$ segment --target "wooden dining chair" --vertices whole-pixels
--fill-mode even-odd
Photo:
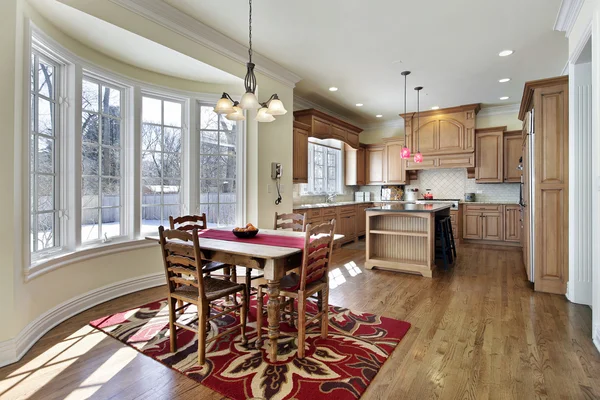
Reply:
[[[245,286],[234,282],[214,278],[203,275],[202,256],[199,244],[198,229],[194,228],[191,232],[176,230],[166,230],[160,225],[159,234],[168,290],[170,349],[173,353],[177,351],[177,328],[185,329],[194,332],[198,335],[198,361],[200,365],[204,364],[206,344],[215,340],[236,330],[241,329],[242,345],[247,343],[245,332],[248,301],[248,294]],[[240,323],[206,340],[207,325],[210,321],[230,313],[234,313],[240,309]],[[196,305],[198,312],[198,318],[187,325],[178,323],[176,314],[179,309],[176,305],[179,300],[187,303],[183,308],[187,307],[192,304]],[[230,305],[225,300],[221,303],[219,311],[211,315],[211,303],[219,299],[225,299],[231,295],[235,296],[239,293],[243,294],[241,302]],[[197,327],[192,326],[197,321]]]
[[[305,345],[306,327],[314,321],[318,320],[320,324],[321,337],[326,338],[328,334],[328,296],[329,292],[328,279],[328,271],[332,256],[335,227],[336,223],[334,219],[331,222],[315,226],[307,225],[304,244],[303,258],[300,275],[294,273],[284,276],[280,283],[280,289],[281,307],[283,312],[291,312],[290,318],[296,318],[297,326],[297,333],[280,333],[285,335],[287,334],[298,335],[298,357],[303,359],[305,352]],[[257,330],[258,334],[257,347],[262,344],[262,312],[264,295],[267,289],[267,285],[260,285],[258,289],[257,302]],[[306,309],[308,298],[314,294],[318,295],[318,311],[315,315],[307,316]],[[294,303],[297,299],[298,307],[297,313],[294,312]],[[276,349],[271,349],[274,359],[276,355]]]
[[[274,230],[284,229],[285,230],[290,230],[298,232],[304,232],[306,228],[306,214],[288,213],[278,214],[280,213],[275,212],[274,226]]]

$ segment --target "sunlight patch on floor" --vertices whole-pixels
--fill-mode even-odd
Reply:
[[[358,267],[354,261],[350,261],[352,262],[349,262],[344,265],[348,272],[352,277],[357,276],[357,275],[362,273],[362,270]]]
[[[345,283],[347,281],[346,280],[341,271],[339,267],[335,269],[330,271],[329,274],[329,285],[330,289],[333,289]]]

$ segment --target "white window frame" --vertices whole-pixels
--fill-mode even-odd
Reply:
[[[181,142],[181,149],[180,153],[181,161],[180,175],[179,179],[180,183],[180,190],[179,194],[180,200],[180,204],[165,204],[163,200],[164,193],[161,192],[161,200],[160,204],[149,205],[149,207],[160,207],[163,220],[163,225],[167,226],[168,222],[168,215],[162,215],[164,211],[164,206],[179,206],[181,215],[187,213],[189,209],[189,198],[185,183],[186,174],[190,172],[183,167],[187,164],[188,156],[187,144],[189,141],[189,114],[190,102],[189,98],[179,96],[173,93],[142,90],[140,99],[139,100],[141,105],[144,97],[156,99],[161,101],[161,125],[150,123],[149,124],[161,127],[161,134],[164,139],[164,129],[171,127],[164,124],[164,101],[180,103],[182,107]],[[141,156],[143,152],[142,147],[142,139],[143,111],[139,115],[140,120],[139,143],[138,149],[140,160],[138,164],[138,173],[140,177],[139,195],[140,199],[140,212],[139,225],[141,234],[156,233],[154,230],[142,230],[142,210],[145,206],[142,204],[143,194],[143,176],[141,175],[142,167],[142,161]],[[161,186],[164,186],[164,177],[161,177]],[[165,154],[165,152],[161,150],[161,154]]]
[[[301,184],[301,195],[318,195],[339,194],[343,193],[342,175],[343,165],[343,151],[335,147],[313,141],[309,141],[308,150],[308,184]],[[325,166],[324,171],[324,190],[319,192],[315,191],[314,181],[315,183],[315,175],[314,150],[315,146],[322,147],[325,152],[324,157]],[[336,171],[336,184],[335,191],[332,192],[328,191],[328,176],[327,155],[328,151],[335,151],[337,160]]]
[[[126,168],[124,164],[125,153],[127,148],[126,145],[131,132],[127,128],[125,121],[126,113],[130,111],[126,99],[127,93],[130,88],[94,73],[93,71],[83,71],[82,77],[81,81],[86,80],[97,84],[101,87],[106,87],[118,90],[121,92],[120,99],[121,108],[120,125],[120,154],[119,158],[120,168],[120,182],[119,195],[120,199],[118,207],[102,207],[101,203],[96,207],[100,214],[98,225],[99,232],[102,226],[101,215],[101,210],[104,208],[118,208],[120,221],[120,234],[106,238],[102,237],[84,242],[80,236],[77,241],[81,248],[92,247],[102,243],[109,243],[113,241],[122,241],[130,238],[130,226],[127,222],[128,217],[124,189],[130,182],[129,176],[125,174]],[[99,133],[101,138],[104,113],[99,109],[97,113],[99,117]],[[83,214],[83,205],[78,209],[79,225],[79,235],[81,234]],[[81,129],[82,117],[82,112],[90,112],[82,110],[78,118],[79,124],[79,141],[81,141],[82,135]],[[82,168],[79,175],[80,184],[82,184],[83,173]],[[101,164],[99,164],[99,178],[102,182]],[[83,143],[80,143],[80,159],[82,156]],[[101,200],[102,194],[101,184],[99,187],[99,195]],[[83,193],[83,187],[79,191],[81,200]],[[98,146],[100,151],[103,146],[100,141]],[[99,163],[102,156],[99,152]],[[78,97],[81,103],[82,95]]]
[[[246,124],[238,121],[236,124],[236,131],[237,135],[236,140],[236,207],[235,225],[240,226],[244,224],[245,218],[246,178],[245,159],[246,150],[245,129]],[[201,178],[201,168],[200,164],[201,148],[200,136],[202,131],[217,131],[213,130],[201,129],[201,106],[211,106],[219,99],[217,98],[202,100],[197,100],[195,109],[196,127],[195,141],[193,147],[195,152],[192,158],[196,161],[194,170],[195,172],[194,183],[197,187],[194,191],[194,209],[197,213],[201,213],[202,204],[200,203],[201,193],[201,188],[200,184]],[[215,203],[210,203],[220,206],[220,202]]]

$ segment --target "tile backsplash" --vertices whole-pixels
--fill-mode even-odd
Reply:
[[[423,170],[419,172],[417,180],[413,180],[404,188],[418,188],[420,193],[425,193],[426,189],[431,189],[434,198],[447,199],[464,199],[464,193],[476,193],[476,201],[494,201],[519,202],[519,183],[483,184],[476,183],[475,179],[467,179],[467,172],[465,168],[455,169]],[[381,186],[362,186],[359,190],[372,192],[375,200],[380,200]]]

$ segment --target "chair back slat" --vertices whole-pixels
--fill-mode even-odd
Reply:
[[[178,217],[169,216],[170,228],[171,230],[175,229],[183,231],[191,231],[195,228],[201,229],[207,229],[207,223],[206,214],[202,213],[201,215],[186,215]]]
[[[170,281],[183,286],[192,286],[198,288],[199,288],[199,284],[196,281],[189,279],[182,278],[177,276],[170,277]]]
[[[301,274],[300,290],[305,290],[307,285],[323,278],[328,279],[328,270],[330,263],[333,250],[333,245],[336,223],[333,219],[330,223],[323,224],[313,227],[309,224],[306,229],[305,241]]]
[[[274,230],[290,230],[298,232],[304,232],[306,228],[306,214],[288,213],[280,214],[275,211]]]
[[[193,286],[198,288],[200,298],[206,300],[204,288],[202,269],[202,261],[197,228],[190,232],[178,230],[165,230],[163,226],[159,226],[159,235],[167,283],[170,293],[174,292],[178,285]],[[194,279],[185,278],[190,276]],[[188,243],[192,241],[192,246]]]

